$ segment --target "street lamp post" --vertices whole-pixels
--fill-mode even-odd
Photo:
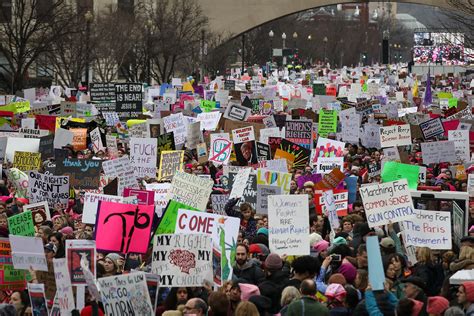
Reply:
[[[241,71],[242,76],[244,74],[245,60],[244,62],[245,54],[245,33],[243,33],[242,36],[242,56],[241,54],[242,58]]]
[[[328,38],[326,37],[325,36],[323,40],[324,44],[324,63],[326,63],[327,55],[326,56],[327,51],[327,48]]]
[[[296,52],[296,41],[298,37],[298,35],[296,31],[295,31],[292,36],[294,41],[293,50],[293,61],[294,63]]]
[[[286,54],[284,54],[286,38],[286,33],[283,33],[281,37],[282,37],[282,44],[283,66],[287,65],[286,64],[286,56],[283,56]]]
[[[271,29],[269,33],[270,34],[268,34],[270,38],[270,62],[274,61],[273,60],[273,50],[272,46],[273,46],[272,42],[273,42],[274,33]]]
[[[89,80],[90,60],[90,52],[89,54],[90,48],[89,49],[90,41],[90,26],[91,22],[93,19],[93,14],[89,10],[85,13],[84,18],[86,22],[86,52],[85,56],[86,60],[85,71],[86,71],[85,76],[86,85],[88,90],[89,90]]]
[[[344,41],[341,37],[340,44],[341,42],[341,48],[340,63],[340,68],[344,67],[343,66],[343,61],[344,53],[343,49]]]

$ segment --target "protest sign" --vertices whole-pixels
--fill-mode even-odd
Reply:
[[[22,171],[38,170],[41,166],[42,162],[41,157],[41,153],[26,152],[16,151],[14,154],[13,167],[18,169]]]
[[[312,125],[313,125],[312,121],[305,121],[287,120],[285,123],[285,138],[290,141],[299,145],[305,148],[310,149],[312,148]]]
[[[162,213],[168,202],[166,198],[171,187],[171,183],[146,183],[144,188],[148,191],[153,191],[154,193],[154,197],[155,211],[159,218],[160,217],[162,216]]]
[[[39,271],[48,271],[48,269],[42,239],[38,237],[29,237],[23,236],[9,235],[9,238],[11,245],[12,262],[15,269],[23,269],[28,270],[32,268]]]
[[[339,112],[339,117],[341,124],[341,136],[342,140],[346,142],[355,144],[359,143],[360,135],[360,115],[355,112],[355,108],[350,108],[350,109]],[[353,112],[345,112],[345,111],[353,110]]]
[[[34,316],[44,316],[48,315],[48,306],[45,295],[45,291],[44,284],[28,283],[27,285],[28,293],[30,300],[31,308],[34,312],[33,313]]]
[[[235,250],[237,245],[237,238],[240,225],[240,219],[221,215],[178,209],[175,232],[178,234],[202,234],[211,235],[214,251],[214,282],[221,285],[221,281],[229,280],[232,276],[232,268],[235,263],[235,259],[232,254]],[[220,262],[220,272],[218,268]]]
[[[161,152],[164,151],[168,151],[175,150],[176,148],[174,139],[173,132],[169,132],[171,133],[165,133],[157,137],[157,156],[161,158]],[[159,160],[157,160],[157,161],[159,165]]]
[[[50,134],[50,135],[41,137],[40,139],[39,150],[40,151],[42,160],[45,160],[54,156],[54,146],[53,146],[55,134]]]
[[[213,181],[197,177],[197,176],[178,171],[174,176],[171,184],[171,188],[168,194],[167,199],[183,203],[200,210],[205,210],[209,196],[212,190]]]
[[[39,152],[40,139],[8,137],[5,152],[5,159],[10,162],[14,162],[14,155],[16,151],[29,152]]]
[[[70,277],[70,281],[72,285],[88,284],[87,283],[84,275],[82,266],[86,266],[89,271],[95,276],[96,267],[95,264],[96,253],[95,242],[91,240],[74,240],[68,239],[65,243],[67,266]]]
[[[321,157],[329,158],[334,157],[344,157],[344,153],[345,143],[338,141],[322,137],[319,137],[318,140],[317,145],[315,149],[315,153],[312,160],[312,164],[315,165],[318,159]]]
[[[448,141],[454,141],[455,153],[458,162],[462,162],[465,163],[470,161],[470,149],[469,130],[448,130]]]
[[[55,149],[60,149],[65,146],[72,145],[74,136],[73,132],[63,128],[57,128],[56,131],[54,135],[54,140],[53,145]]]
[[[368,262],[369,280],[372,286],[372,290],[384,290],[385,274],[383,267],[381,253],[379,245],[378,236],[368,236],[367,239],[367,252]]]
[[[77,151],[83,150],[87,148],[87,129],[85,128],[72,128],[68,130],[73,133],[73,137],[72,144],[74,150]]]
[[[30,199],[30,202],[36,203],[38,202],[47,201],[49,206],[55,208],[58,204],[62,207],[66,207],[69,199],[69,176],[54,176],[33,171],[29,171],[28,187],[28,191]]]
[[[99,185],[100,177],[102,166],[101,167],[102,162],[100,160],[90,159],[79,159],[63,157],[64,158],[56,159],[56,174],[65,175],[69,175],[69,180],[70,186],[79,189],[97,189]]]
[[[48,130],[29,128],[25,128],[21,127],[19,131],[19,136],[25,138],[40,138],[48,135],[49,133],[49,131]]]
[[[469,195],[469,197],[474,197],[474,174],[469,174],[468,177],[467,187],[467,191]]]
[[[199,122],[195,122],[188,125],[187,130],[186,144],[186,148],[191,149],[195,149],[197,145],[198,144],[202,142],[202,133],[200,128],[200,124]]]
[[[404,125],[396,125],[390,126],[380,127],[380,137],[381,147],[388,147],[408,145],[412,145],[410,124],[406,124]]]
[[[268,144],[268,141],[269,137],[280,137],[281,135],[280,129],[277,127],[274,127],[270,128],[260,129],[260,142],[266,144]]]
[[[309,225],[308,200],[307,196],[301,195],[270,195],[268,198],[269,245],[270,251],[279,255],[309,255],[310,248],[308,236],[309,232]]]
[[[27,236],[31,237],[35,236],[35,232],[32,215],[31,211],[24,211],[24,212],[8,217],[8,225],[9,233],[13,235],[23,236]]]
[[[311,154],[311,150],[289,141],[285,139],[282,139],[280,145],[279,144],[279,149],[292,155],[294,155],[295,158],[293,162],[293,167],[298,168],[304,169],[304,168],[309,162]],[[273,159],[277,159],[276,154],[275,154]]]
[[[160,167],[158,171],[158,180],[163,181],[169,181],[173,178],[174,174],[178,171],[183,171],[184,151],[180,150],[181,151],[162,151],[161,154]]]
[[[232,139],[234,143],[234,144],[238,144],[246,142],[254,141],[255,139],[254,129],[253,126],[248,126],[246,127],[233,130],[232,131]]]
[[[260,142],[256,142],[256,146],[257,158],[258,161],[265,160],[270,160],[271,158],[271,150],[269,145]]]
[[[316,163],[316,172],[320,174],[325,174],[330,173],[333,169],[338,168],[339,168],[339,170],[343,171],[343,167],[344,159],[343,157],[319,157]]]
[[[90,83],[90,96],[91,102],[108,102],[115,101],[115,85],[114,83],[104,82],[93,82],[95,83]]]
[[[216,129],[220,119],[222,113],[215,111],[214,112],[204,113],[199,113],[196,118],[197,122],[200,122],[200,130],[203,131],[203,130],[208,131],[213,131]]]
[[[154,238],[152,261],[152,273],[158,276],[160,286],[175,287],[182,287],[186,286],[197,287],[201,287],[207,283],[212,285],[213,279],[213,266],[212,237],[204,234],[176,234],[172,235],[159,235]]]
[[[333,110],[321,110],[319,113],[318,130],[318,134],[322,136],[323,137],[327,137],[329,133],[336,133],[337,127],[337,119],[338,115],[337,111]]]
[[[420,247],[428,247],[431,249],[452,249],[451,230],[451,215],[449,212],[429,210],[422,210],[414,209],[415,216],[412,219],[403,221],[403,226],[404,240],[405,244]]]
[[[97,127],[90,132],[90,137],[92,145],[92,150],[93,148],[94,153],[96,153],[100,151],[105,151],[106,148],[103,145],[102,139],[99,127]]]
[[[289,194],[290,191],[291,175],[290,173],[285,173],[264,169],[257,169],[257,185],[268,185],[277,186],[281,188],[282,194]]]
[[[154,178],[156,177],[157,147],[157,140],[153,138],[130,138],[130,162],[133,167],[134,171],[134,178],[140,178],[147,177]]]
[[[237,202],[236,206],[240,206],[243,202],[250,204],[254,210],[256,206],[257,190],[256,175],[252,174],[250,174],[247,181],[243,194],[239,201]],[[237,173],[235,173],[231,172],[230,174],[229,172],[229,188],[233,187],[233,182],[235,177]]]
[[[28,196],[29,198],[29,179],[27,174],[21,171],[16,168],[10,168],[8,173],[7,176],[8,178],[11,182],[16,191],[15,194],[16,197],[22,197],[26,198]]]
[[[155,235],[164,234],[171,234],[175,232],[176,222],[177,219],[178,209],[181,209],[198,211],[197,209],[182,203],[173,200],[169,200],[166,207],[163,212],[163,215],[155,232]]]
[[[115,94],[116,108],[115,110],[118,114],[120,118],[134,118],[138,117],[138,114],[142,112],[142,102],[143,96],[141,83],[115,83]]]
[[[122,253],[134,252],[139,253],[146,253],[149,242],[153,219],[154,209],[154,205],[137,205],[100,201],[97,214],[95,236],[97,250]],[[110,230],[121,234],[109,234]]]
[[[437,142],[433,142],[421,143],[421,149],[422,153],[423,163],[427,165],[434,163],[449,162],[456,162],[457,160],[455,148],[455,141],[439,141]]]
[[[140,272],[130,274],[100,278],[97,281],[100,288],[100,292],[106,315],[109,316],[136,315],[151,315],[154,313],[147,287],[145,273]]]
[[[388,161],[383,164],[382,174],[381,174],[382,182],[388,182],[402,179],[406,179],[411,190],[416,190],[418,186],[419,175],[420,171],[420,167],[416,165],[412,165],[399,163],[394,161]]]
[[[178,113],[176,114],[172,114],[168,116],[163,118],[163,122],[166,132],[173,132],[174,140],[175,145],[180,145],[185,143],[186,135],[186,126],[184,118],[182,113]]]
[[[212,208],[214,214],[226,215],[225,210],[225,206],[229,199],[229,194],[211,194],[211,198]]]
[[[263,160],[252,166],[254,169],[258,169],[258,168],[270,170],[274,171],[287,173],[288,171],[287,163],[285,159],[276,159],[272,160]]]
[[[444,134],[445,131],[442,123],[440,118],[433,118],[435,119],[428,120],[419,124],[421,130],[423,134],[424,139],[427,140],[433,137]]]
[[[268,214],[268,196],[273,195],[278,195],[282,194],[282,190],[281,187],[269,185],[257,185],[257,203],[256,212],[259,214]]]
[[[25,212],[30,210],[32,214],[33,224],[38,227],[46,221],[51,219],[51,218],[48,205],[46,201],[42,201],[44,202],[40,202],[32,204],[24,205],[23,207],[23,211]]]
[[[368,166],[368,175],[372,178],[373,178],[381,174],[381,166],[379,163],[375,162],[373,163],[369,163]]]
[[[239,198],[243,196],[244,191],[250,174],[252,170],[251,168],[240,169],[239,171],[235,177],[233,182],[232,189],[230,194],[229,199]]]
[[[0,238],[0,289],[4,290],[23,289],[25,286],[25,271],[23,270],[14,269],[12,262],[12,258],[10,242],[7,238]]]
[[[229,104],[227,107],[223,117],[227,119],[239,121],[246,121],[248,117],[249,117],[251,113],[251,109],[248,108],[237,104]]]
[[[136,178],[133,167],[131,165],[130,161],[127,155],[119,158],[111,160],[104,161],[102,165],[105,175],[114,178],[118,178],[118,194],[121,196],[125,187],[133,188],[137,188],[138,184]]]
[[[340,227],[339,219],[337,215],[336,206],[336,201],[333,192],[333,190],[326,190],[322,192],[323,201],[324,201],[323,205],[325,206],[325,213],[322,213],[328,218],[330,225],[330,227],[334,230]]]
[[[123,203],[123,197],[121,196],[108,195],[102,194],[98,194],[90,193],[86,192],[84,196],[83,215],[82,222],[88,224],[96,224],[96,217],[99,201],[106,201],[110,202]]]
[[[210,142],[209,161],[210,161],[216,164],[227,164],[230,158],[232,149],[232,143],[230,139],[229,133],[217,133],[215,134],[211,134],[210,138]]]
[[[125,187],[123,196],[125,197],[129,197],[133,196],[137,198],[137,203],[140,205],[154,205],[154,191],[139,190],[137,189],[126,188]]]
[[[68,269],[67,268],[67,263],[65,258],[60,259],[53,259],[54,271],[54,277],[56,280],[56,285],[57,289],[56,294],[59,304],[59,308],[61,309],[61,315],[71,315],[71,311],[75,308],[74,301],[74,296],[72,292],[71,278],[70,278]]]
[[[406,179],[401,179],[401,180],[384,183],[383,184],[367,185],[361,187],[360,192],[364,206],[364,209],[367,215],[367,220],[369,227],[373,227],[388,224],[389,222],[393,223],[413,218],[415,214],[412,199],[409,190],[408,184]]]

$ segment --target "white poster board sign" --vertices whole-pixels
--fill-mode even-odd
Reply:
[[[403,221],[404,242],[408,245],[420,247],[428,247],[431,249],[452,249],[451,216],[449,212],[426,210],[421,210],[415,209],[415,217],[410,220]]]

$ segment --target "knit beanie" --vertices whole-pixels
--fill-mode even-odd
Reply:
[[[409,299],[413,301],[414,305],[412,311],[412,316],[418,316],[420,313],[423,307],[423,302],[417,300],[411,299]]]
[[[263,255],[267,256],[270,252],[268,248],[264,244],[258,243],[256,244],[251,244],[249,247],[249,253],[263,254]]]
[[[321,252],[327,250],[329,246],[329,242],[328,242],[325,240],[320,240],[320,241],[313,245],[313,249],[318,252]]]
[[[427,312],[430,314],[443,314],[445,310],[449,307],[449,301],[445,298],[441,296],[434,296],[428,298],[427,307]]]
[[[318,242],[322,240],[321,234],[320,236],[318,233],[313,233],[312,234],[311,233],[309,238],[310,242],[310,245],[314,245]]]
[[[335,284],[339,284],[343,286],[344,286],[348,283],[347,282],[343,274],[339,273],[335,273],[330,276],[327,283],[330,284],[334,283]]]
[[[241,300],[246,301],[248,301],[250,297],[254,296],[255,295],[260,295],[260,293],[259,289],[256,285],[244,283],[240,283],[239,285],[241,293]]]
[[[271,270],[279,270],[282,268],[283,264],[282,260],[279,255],[275,254],[276,253],[271,253],[266,259],[264,265],[266,269]]]
[[[337,284],[333,283],[334,284],[329,284],[325,292],[325,296],[330,299],[334,299],[340,301],[338,302],[343,302],[345,297],[347,293],[345,289],[341,284]]]
[[[468,281],[470,282],[465,282],[462,284],[464,287],[466,295],[467,300],[470,302],[474,302],[474,281]]]
[[[113,262],[116,267],[120,266],[118,265],[118,261],[120,258],[124,258],[122,256],[116,253],[110,253],[105,256],[105,258],[111,259],[109,260],[113,261]]]
[[[268,238],[268,229],[264,227],[262,227],[257,230],[257,235],[259,234],[263,234],[267,236]]]

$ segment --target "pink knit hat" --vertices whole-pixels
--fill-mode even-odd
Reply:
[[[318,252],[321,252],[327,250],[329,246],[329,242],[328,242],[325,240],[320,240],[320,241],[316,243],[313,245],[313,249]]]
[[[256,285],[243,283],[240,283],[239,285],[241,292],[241,300],[244,301],[248,301],[250,297],[257,295],[261,295],[260,294],[259,288]]]
[[[411,300],[415,303],[414,304],[412,311],[412,316],[418,316],[420,313],[423,307],[424,303],[420,301],[412,299],[409,300]]]
[[[427,307],[427,312],[430,314],[443,314],[446,309],[449,308],[449,301],[445,298],[441,296],[434,296],[428,298]]]

